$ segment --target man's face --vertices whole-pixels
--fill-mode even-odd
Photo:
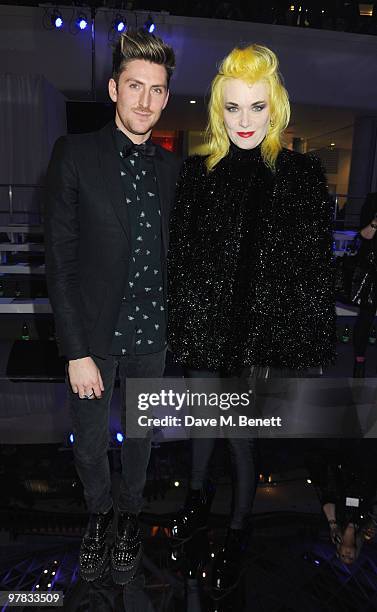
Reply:
[[[136,59],[127,63],[119,78],[118,85],[113,79],[109,79],[109,94],[111,99],[116,105],[116,114],[115,121],[118,128],[122,131],[136,144],[140,144],[148,139],[152,129],[159,119],[161,114],[167,103],[169,95],[166,70],[164,66],[147,61]]]
[[[270,118],[270,112],[268,90],[267,86],[264,82],[259,81],[251,85],[240,79],[234,78],[230,78],[224,85],[223,93],[224,113],[224,125],[230,140],[241,149],[252,149],[259,145],[265,137],[269,126]]]

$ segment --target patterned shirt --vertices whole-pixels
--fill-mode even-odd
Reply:
[[[166,345],[166,328],[165,305],[161,259],[162,250],[161,229],[161,212],[153,158],[128,149],[134,144],[117,128],[116,139],[120,160],[120,172],[124,189],[125,199],[131,232],[131,257],[127,282],[110,351],[112,355],[145,354],[161,351]]]

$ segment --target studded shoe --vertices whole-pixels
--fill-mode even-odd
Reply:
[[[173,519],[171,531],[172,533],[172,539],[181,544],[187,542],[197,532],[206,528],[211,505],[215,491],[213,486],[210,482],[207,486],[199,490],[189,489],[185,503],[182,509],[177,512]]]
[[[111,550],[110,556],[111,564],[111,572],[114,583],[124,585],[128,583],[132,580],[136,573],[142,553],[142,548],[140,531],[136,514],[126,513],[119,513],[117,533],[114,545]]]
[[[80,574],[83,580],[91,582],[99,578],[105,569],[108,558],[109,548],[106,539],[107,532],[111,529],[113,518],[113,508],[104,514],[100,513],[90,514],[88,524],[81,544],[79,558],[79,564]]]

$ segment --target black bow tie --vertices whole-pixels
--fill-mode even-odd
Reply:
[[[156,152],[156,145],[149,143],[143,143],[139,145],[131,143],[124,146],[123,149],[123,156],[124,158],[128,157],[134,153],[138,153],[142,155],[149,156],[154,156]]]

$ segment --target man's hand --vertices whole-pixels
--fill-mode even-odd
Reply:
[[[101,398],[104,387],[100,372],[94,361],[90,356],[69,361],[68,368],[68,375],[72,390],[74,393],[78,393],[81,399],[90,399]]]

